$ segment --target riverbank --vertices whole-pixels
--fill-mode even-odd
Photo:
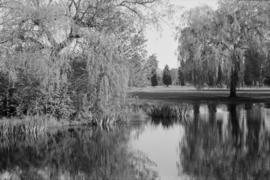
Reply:
[[[38,135],[46,133],[49,131],[56,130],[61,128],[68,127],[83,125],[87,125],[87,122],[83,121],[74,121],[62,120],[58,120],[55,118],[48,116],[26,116],[22,118],[12,117],[14,118],[2,118],[0,121],[0,127],[2,134],[0,135],[9,134],[14,134],[18,133],[29,134],[29,135],[33,134]]]
[[[131,97],[135,97],[143,101],[153,100],[156,101],[182,102],[220,102],[227,103],[234,102],[232,103],[259,102],[270,102],[270,88],[244,88],[238,89],[237,93],[237,97],[233,98],[229,98],[229,89],[221,88],[205,88],[198,90],[193,87],[182,87],[178,86],[164,87],[158,86],[160,87],[133,88],[129,89],[129,94]]]

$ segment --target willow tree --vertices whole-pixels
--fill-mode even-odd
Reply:
[[[265,49],[265,43],[267,40],[267,29],[269,22],[269,12],[266,10],[269,9],[269,2],[225,1],[220,1],[219,7],[216,11],[210,10],[204,7],[194,9],[185,17],[187,20],[187,27],[180,31],[178,53],[179,51],[179,59],[187,62],[184,64],[191,64],[186,67],[202,74],[205,72],[210,70],[210,72],[214,70],[214,73],[217,77],[219,64],[223,66],[222,69],[226,70],[226,75],[229,80],[230,92],[230,97],[236,97],[236,88],[239,82],[239,73],[243,71],[244,55],[250,41],[255,42],[259,48]],[[201,83],[205,81],[205,79],[199,79],[195,83]],[[198,75],[201,78],[204,76]]]
[[[17,55],[19,60],[22,53],[31,55],[39,53],[45,59],[46,75],[42,74],[42,79],[39,80],[43,87],[42,92],[46,95],[47,99],[54,101],[55,94],[63,95],[62,90],[65,89],[65,95],[71,96],[79,92],[75,82],[85,82],[84,89],[80,92],[83,98],[79,104],[87,104],[85,110],[94,110],[98,111],[102,110],[104,106],[117,101],[113,98],[124,99],[125,91],[128,75],[126,71],[127,61],[138,51],[134,48],[140,45],[132,45],[135,36],[141,32],[141,22],[149,21],[149,18],[143,18],[151,7],[159,0],[115,0],[111,1],[89,0],[66,0],[62,1],[54,0],[24,0],[20,1],[14,0],[3,0],[0,5],[1,17],[1,29],[0,42],[1,48],[7,50],[0,55],[8,59],[7,54]],[[72,67],[82,68],[82,77],[77,76],[75,79],[74,74],[79,73]],[[82,62],[83,66],[73,66],[78,59]],[[18,72],[15,68],[15,75],[18,76]],[[5,69],[5,64],[1,63],[3,69]],[[37,65],[42,65],[35,62],[31,62]]]
[[[186,73],[186,79],[193,82],[197,86],[202,86],[205,82],[209,82],[209,75],[211,72],[211,77],[215,76],[217,62],[214,59],[214,51],[212,47],[208,43],[210,26],[211,24],[211,19],[214,13],[212,9],[207,6],[202,6],[204,7],[199,7],[192,9],[184,14],[184,18],[186,19],[186,27],[182,29],[179,33],[178,40],[179,44],[178,49],[178,59],[181,63],[181,68],[185,75]]]
[[[212,36],[216,38],[211,40],[213,46],[217,48],[217,52],[220,57],[225,57],[230,76],[230,97],[236,97],[236,88],[239,81],[239,72],[243,70],[244,59],[244,55],[248,47],[250,41],[256,43],[260,48],[264,48],[265,37],[265,33],[267,28],[267,21],[269,21],[269,14],[266,9],[262,8],[264,6],[269,9],[269,3],[248,2],[230,1],[224,1],[220,3],[220,7],[216,12],[213,28],[214,36]]]
[[[130,39],[130,42],[128,46],[126,46],[129,50],[130,51],[128,57],[129,77],[129,86],[132,87],[139,87],[144,86],[145,81],[143,80],[143,76],[144,74],[142,72],[147,56],[147,52],[145,48],[146,42],[146,40],[143,33],[134,31],[133,33],[130,33],[128,38]]]

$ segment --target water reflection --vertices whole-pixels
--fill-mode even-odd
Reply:
[[[23,134],[19,128],[13,133],[0,133],[0,179],[28,179],[32,180],[67,179],[115,180],[158,179],[164,180],[173,179],[208,179],[212,180],[219,179],[270,179],[270,104],[256,104],[250,103],[246,104],[190,103],[182,103],[173,106],[157,107],[150,106],[144,107],[145,112],[156,117],[142,122],[138,115],[130,125],[104,130],[98,128],[80,127],[57,130],[48,133],[27,135]],[[164,118],[158,118],[161,114]]]
[[[157,175],[150,169],[146,168],[146,164],[151,162],[142,154],[130,151],[128,147],[129,134],[130,130],[127,128],[117,128],[111,131],[104,131],[100,129],[78,128],[70,128],[68,129],[59,131],[56,133],[48,134],[30,143],[17,141],[17,143],[4,143],[8,146],[0,148],[0,155],[1,159],[0,164],[0,179],[31,179],[35,180],[64,179],[82,179],[107,180],[146,179],[150,179]]]
[[[208,105],[208,118],[205,120],[201,114],[206,112],[200,112],[198,105],[194,105],[194,117],[190,123],[184,125],[185,133],[183,140],[180,144],[180,157],[181,163],[178,165],[180,173],[185,173],[195,179],[270,179],[270,158],[268,157],[270,137],[269,130],[265,124],[269,119],[268,113],[270,108],[261,104],[245,104],[243,105],[229,104],[227,105]]]

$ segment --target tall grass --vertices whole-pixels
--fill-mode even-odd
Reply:
[[[189,105],[185,104],[173,105],[166,104],[164,105],[146,105],[142,107],[147,114],[153,118],[173,119],[181,120],[181,119],[185,118],[187,112],[189,108]]]
[[[60,121],[55,118],[51,116],[27,116],[22,119],[16,118],[11,119],[7,118],[3,118],[0,122],[0,142],[1,140],[0,146],[1,148],[10,146],[17,143],[32,144],[36,143],[38,141],[49,133],[51,133],[55,130],[59,129],[61,127],[71,125],[71,123],[67,121]]]

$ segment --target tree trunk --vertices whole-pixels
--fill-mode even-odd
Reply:
[[[235,51],[232,57],[233,65],[231,69],[230,87],[230,96],[228,97],[236,97],[236,89],[238,81],[238,71],[240,67],[239,66],[238,56],[235,53]]]
[[[236,97],[236,87],[237,81],[235,76],[235,72],[232,72],[231,78],[230,89],[230,96],[228,97]]]

